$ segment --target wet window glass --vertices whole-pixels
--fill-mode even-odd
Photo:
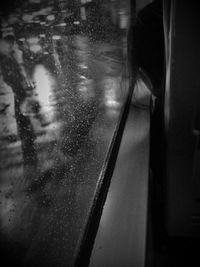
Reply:
[[[46,0],[12,1],[8,0],[1,3],[0,26],[0,145],[0,241],[1,259],[6,266],[73,266],[76,258],[98,184],[102,177],[106,160],[120,117],[128,92],[127,50],[126,37],[129,21],[130,9],[128,0]]]

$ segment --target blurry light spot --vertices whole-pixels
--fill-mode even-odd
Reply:
[[[55,20],[55,15],[48,15],[47,18],[47,20],[51,21]]]
[[[54,40],[60,40],[61,38],[61,36],[59,35],[53,35],[52,38]]]
[[[30,46],[30,50],[35,53],[37,53],[41,51],[42,47],[40,45],[34,44]]]
[[[65,23],[61,23],[56,26],[63,26],[61,27],[68,25]]]
[[[107,98],[106,104],[108,105],[106,106],[115,107],[119,106],[119,102],[116,101],[110,98]]]
[[[87,78],[85,76],[81,75],[80,78],[86,80]]]
[[[25,40],[25,38],[21,38],[18,40],[24,42]]]
[[[83,92],[88,90],[89,89],[85,86],[81,86],[78,88],[80,89],[78,90]]]
[[[27,41],[29,44],[37,44],[39,42],[39,38],[37,37],[30,37],[32,38],[28,38]]]
[[[83,64],[79,64],[79,67],[83,69],[87,69],[88,67],[87,66]]]
[[[53,106],[53,88],[55,85],[55,81],[48,70],[42,65],[37,65],[35,68],[33,78],[36,84],[36,92],[38,96],[38,99],[40,103],[42,110],[42,112],[45,112],[50,118],[54,109]]]
[[[80,23],[80,21],[74,21],[74,22],[75,25],[79,25]]]

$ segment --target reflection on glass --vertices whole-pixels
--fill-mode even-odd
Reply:
[[[109,78],[106,78],[104,82],[105,82],[105,105],[109,107],[116,107],[120,105],[120,83],[119,79],[113,78],[107,77]]]
[[[88,217],[89,212],[110,145],[114,134],[127,93],[128,84],[126,75],[126,30],[128,26],[129,1],[64,1],[58,0],[50,1],[31,0],[18,2],[12,10],[1,13],[0,68],[0,122],[2,126],[0,140],[0,246],[6,266],[73,266]]]
[[[54,98],[53,93],[53,89],[55,86],[55,81],[46,68],[42,65],[36,65],[34,70],[33,73],[33,79],[35,82],[35,92],[38,99],[38,101],[41,107],[41,113],[45,113],[48,117],[49,121],[50,120],[53,118],[54,108],[54,104],[53,100]]]

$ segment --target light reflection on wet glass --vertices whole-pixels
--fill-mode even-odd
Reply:
[[[54,99],[53,90],[55,86],[55,81],[54,79],[49,72],[43,65],[36,65],[34,70],[33,73],[33,80],[35,83],[35,93],[41,107],[41,113],[45,113],[48,117],[48,120],[51,120],[53,118],[54,108]]]
[[[40,0],[32,0],[12,12],[7,18],[3,18],[1,24],[2,38],[14,34],[16,39],[15,45],[9,39],[4,47],[0,42],[1,71],[0,78],[0,146],[0,248],[4,253],[5,262],[15,261],[15,266],[44,266],[48,261],[48,266],[73,266],[75,256],[85,224],[109,146],[111,142],[127,92],[128,85],[127,78],[123,73],[126,66],[126,34],[128,11],[126,1],[118,6],[115,0],[103,7],[94,1],[86,1],[80,5],[73,0],[70,7],[66,7],[66,1],[59,1],[47,2],[44,6]]]
[[[116,107],[120,105],[120,99],[121,101],[120,92],[121,88],[120,87],[120,80],[116,78],[112,78],[108,77],[105,80],[105,96],[104,94],[105,102],[106,106],[111,107]]]

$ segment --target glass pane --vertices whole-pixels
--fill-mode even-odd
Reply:
[[[5,266],[73,266],[99,181],[102,177],[102,172],[107,158],[107,154],[111,145],[128,92],[128,80],[126,56],[126,34],[129,22],[129,1],[123,0],[84,0],[78,1],[46,0],[12,1],[8,0],[1,4],[0,79],[0,221],[0,231],[1,257]]]

